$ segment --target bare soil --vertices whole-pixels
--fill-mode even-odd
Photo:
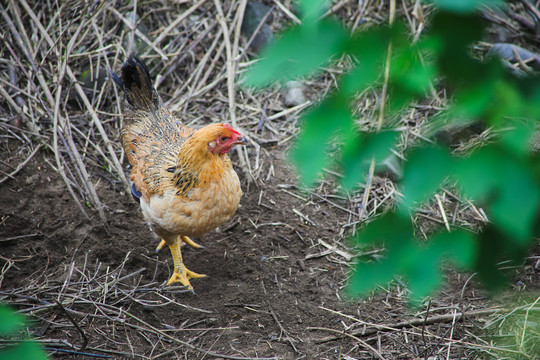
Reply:
[[[283,160],[283,149],[275,147],[270,152],[276,175],[266,182],[248,183],[240,172],[245,193],[236,217],[199,241],[205,249],[184,248],[184,260],[192,270],[207,274],[208,278],[193,281],[196,293],[187,293],[178,288],[163,286],[171,273],[172,263],[168,250],[155,254],[157,239],[143,222],[138,206],[119,185],[94,176],[100,198],[106,199],[108,223],[104,224],[94,218],[87,220],[76,207],[56,172],[47,163],[48,152],[39,152],[18,174],[1,185],[0,212],[2,217],[0,227],[2,274],[0,298],[33,315],[32,334],[42,340],[54,358],[81,359],[101,355],[117,358],[165,358],[169,359],[240,358],[319,359],[420,358],[450,352],[452,358],[468,358],[474,351],[462,346],[449,347],[448,340],[459,340],[475,327],[475,311],[489,305],[482,292],[467,284],[468,276],[451,271],[447,273],[449,284],[431,301],[432,313],[415,316],[419,309],[408,308],[406,290],[398,282],[367,299],[359,300],[346,299],[342,289],[349,267],[341,254],[348,251],[339,242],[338,225],[344,211],[317,197],[300,193],[290,186],[295,176]],[[16,141],[2,141],[4,171],[16,166],[28,151]],[[529,274],[521,279],[528,285],[538,282],[538,270],[529,266]],[[431,325],[419,326],[424,318],[450,314]],[[462,311],[474,314],[463,322],[453,315]],[[310,219],[311,223],[300,217],[297,212]],[[332,247],[321,246],[320,239]]]

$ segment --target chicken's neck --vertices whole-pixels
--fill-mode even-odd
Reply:
[[[231,164],[230,160],[226,154],[213,154],[209,152],[206,144],[202,143],[196,143],[188,141],[182,147],[178,156],[178,161],[176,167],[170,170],[173,174],[172,180],[177,190],[177,195],[187,196],[190,190],[196,187],[204,186],[212,182],[218,181],[224,173],[231,168]]]

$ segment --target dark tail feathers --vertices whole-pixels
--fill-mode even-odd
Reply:
[[[112,73],[112,79],[125,91],[127,102],[135,108],[135,109],[148,111],[157,110],[160,105],[160,99],[152,84],[147,66],[141,59],[136,56],[130,56],[123,65],[121,71],[121,78],[116,73]]]

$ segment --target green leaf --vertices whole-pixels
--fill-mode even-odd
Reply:
[[[408,246],[411,242],[411,238],[413,235],[413,229],[408,216],[401,216],[393,212],[389,212],[366,226],[357,236],[355,240],[358,243],[374,245],[389,245],[389,249],[395,246]]]
[[[331,0],[298,0],[297,2],[299,6],[302,19],[304,23],[312,23],[318,20],[328,9],[331,4]]]
[[[483,6],[494,7],[502,4],[502,0],[428,0],[425,2],[431,3],[440,9],[446,10],[451,12],[462,13],[470,13],[475,11]]]
[[[391,80],[394,86],[398,85],[411,94],[419,96],[423,96],[429,89],[430,84],[433,82],[436,74],[436,70],[432,63],[424,65],[419,61],[414,61],[407,66],[397,69],[393,73]]]
[[[396,55],[392,59],[390,67],[389,87],[390,109],[394,111],[398,110],[414,99],[423,97],[429,89],[431,84],[435,81],[436,67],[432,62],[424,61],[420,61],[419,54],[421,50],[421,46],[413,47],[408,46],[407,48],[396,51]]]
[[[20,329],[24,326],[25,322],[23,316],[17,313],[10,308],[4,305],[0,305],[0,337],[12,334]]]
[[[248,72],[246,78],[242,81],[247,85],[255,87],[263,87],[275,81],[282,82],[313,73],[318,68],[328,63],[334,55],[339,54],[344,51],[348,36],[346,30],[338,23],[329,19],[324,19],[309,27],[298,26],[287,31],[273,44],[262,53],[261,58]]]
[[[438,188],[443,180],[453,171],[454,163],[448,151],[448,150],[438,147],[426,147],[416,149],[408,156],[408,160],[404,169],[404,177],[401,185],[403,197],[401,203],[405,207],[401,209],[405,211],[419,202],[422,202]]]
[[[415,259],[411,263],[407,271],[403,271],[403,275],[408,275],[409,281],[409,289],[411,292],[410,302],[414,304],[419,302],[433,291],[440,287],[441,279],[442,279],[440,267],[440,254],[433,251],[433,248],[423,249],[414,248]]]
[[[368,135],[354,134],[346,138],[342,154],[342,164],[344,175],[342,183],[345,189],[349,190],[362,181],[372,159],[377,164],[386,159],[391,152],[391,149],[395,144],[398,133],[394,131],[380,131],[382,132],[367,134]]]
[[[496,128],[503,128],[508,126],[509,118],[519,117],[524,115],[526,112],[526,105],[523,100],[521,95],[513,85],[505,81],[498,81],[493,84],[493,97],[491,105],[496,102],[497,106],[489,106],[488,121],[490,125]]]
[[[538,205],[540,201],[540,192],[537,184],[528,171],[517,163],[513,162],[507,162],[505,166],[500,168],[500,173],[499,194],[491,206],[490,212],[496,225],[504,232],[506,233],[513,242],[520,246],[527,247],[530,243],[534,222],[538,215]]]
[[[358,235],[357,241],[374,245],[386,245],[387,251],[386,256],[378,263],[360,263],[352,276],[347,292],[352,295],[363,295],[370,291],[374,286],[386,283],[399,274],[404,276],[408,279],[413,301],[419,301],[440,286],[441,280],[441,268],[443,260],[449,260],[467,269],[475,263],[478,253],[477,245],[472,234],[464,231],[457,231],[450,233],[442,233],[435,235],[427,245],[422,244],[412,239],[413,231],[411,223],[408,217],[402,217],[392,213],[388,213],[381,218],[370,224]]]
[[[376,81],[380,77],[389,41],[391,37],[391,31],[385,27],[381,29],[374,29],[351,38],[347,46],[347,50],[358,62],[353,70],[349,73],[343,76],[340,86],[340,91],[349,96],[362,91]]]
[[[291,159],[298,166],[302,180],[306,184],[310,184],[315,180],[319,173],[329,162],[329,157],[327,149],[328,141],[341,130],[350,128],[352,123],[352,116],[348,108],[347,99],[337,95],[333,95],[328,98],[315,109],[305,116],[303,124],[303,130],[299,137],[297,142],[291,153]]]
[[[5,350],[0,351],[0,358],[3,360],[23,360],[21,359],[30,360],[47,360],[47,357],[38,344],[32,341],[25,341],[20,343],[19,343],[14,346],[9,348]]]
[[[526,122],[514,124],[514,128],[512,130],[503,132],[501,136],[500,144],[510,151],[521,157],[527,156],[531,149],[532,139],[535,134],[535,130],[536,124],[532,121],[526,121]]]
[[[395,261],[390,261],[393,259],[385,259],[379,263],[359,263],[351,277],[349,284],[346,290],[349,296],[363,296],[367,294],[377,286],[385,284],[392,280],[395,275],[400,271],[399,262]]]
[[[488,214],[500,230],[509,235],[510,239],[519,246],[527,245],[533,232],[533,225],[538,213],[538,205],[540,201],[540,192],[535,179],[524,161],[497,145],[490,145],[474,152],[471,156],[460,161],[456,166],[456,177],[465,195],[477,201],[485,201],[488,208]]]
[[[504,260],[508,260],[508,246],[511,242],[504,234],[497,230],[493,224],[488,224],[482,230],[477,238],[478,247],[478,251],[481,256],[478,256],[475,268],[479,275],[481,282],[491,291],[503,290],[506,286],[507,279],[500,271],[497,262]],[[513,246],[509,249],[514,251],[514,254],[519,254],[518,247]],[[523,250],[518,256],[524,255]]]
[[[502,160],[498,151],[490,146],[476,151],[472,155],[457,162],[455,169],[455,174],[463,192],[468,197],[478,201],[482,201],[486,199],[495,192],[500,180],[500,172]]]
[[[477,255],[477,247],[473,238],[472,234],[462,231],[458,231],[450,233],[446,232],[435,235],[431,240],[427,247],[420,247],[416,252],[416,258],[411,263],[408,269],[404,271],[408,276],[410,280],[410,289],[412,293],[411,301],[416,302],[421,300],[439,287],[442,279],[441,270],[444,260],[450,260],[468,270],[473,265]]]
[[[493,94],[494,84],[490,84],[486,81],[481,83],[475,84],[462,89],[456,92],[455,97],[455,105],[450,109],[449,113],[452,120],[455,119],[462,122],[467,120],[480,118],[485,114],[492,109],[493,101]]]
[[[367,294],[372,288],[379,284],[384,284],[391,280],[398,273],[409,263],[414,261],[410,258],[415,256],[415,247],[412,239],[413,231],[409,217],[401,217],[394,213],[388,213],[371,223],[361,232],[360,232],[355,240],[360,243],[372,245],[386,245],[388,250],[386,256],[378,263],[373,262],[369,263],[359,263],[351,278],[347,291],[350,296],[359,296]]]
[[[430,248],[433,253],[441,254],[441,258],[447,258],[456,264],[465,269],[472,267],[477,258],[478,252],[478,247],[472,233],[461,230],[450,232],[443,232],[436,235],[432,238]]]
[[[540,82],[538,76],[518,80],[512,79],[515,87],[519,89],[520,96],[523,102],[523,117],[531,119],[540,119]]]
[[[454,14],[442,11],[435,14],[432,20],[432,27],[430,33],[433,37],[433,41],[437,41],[441,49],[436,54],[436,59],[441,75],[445,76],[445,81],[451,91],[453,86],[459,86],[476,82],[483,82],[490,74],[490,67],[471,58],[469,54],[469,48],[473,42],[481,40],[483,29],[483,20],[477,15],[472,15]]]

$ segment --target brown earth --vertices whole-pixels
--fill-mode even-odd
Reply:
[[[197,294],[186,293],[174,287],[162,287],[170,274],[172,263],[169,251],[154,252],[157,241],[142,220],[138,206],[121,187],[95,175],[100,197],[106,202],[108,223],[104,225],[94,218],[86,219],[73,203],[62,182],[46,161],[51,154],[41,151],[13,178],[1,184],[0,214],[0,241],[2,270],[0,298],[35,316],[32,335],[41,339],[54,358],[83,359],[85,353],[121,358],[157,358],[200,359],[213,357],[234,358],[323,359],[419,358],[446,354],[449,339],[460,340],[475,328],[475,315],[462,322],[452,320],[453,310],[473,312],[488,305],[482,292],[467,284],[468,276],[453,272],[447,273],[450,284],[431,301],[432,315],[451,315],[431,325],[398,324],[404,321],[423,319],[428,315],[415,316],[418,310],[407,308],[407,290],[398,282],[366,300],[345,299],[342,288],[349,268],[343,254],[348,254],[337,233],[345,213],[322,199],[293,189],[294,175],[284,163],[282,149],[273,148],[267,160],[275,166],[275,176],[264,183],[248,183],[241,173],[245,194],[235,218],[199,241],[205,249],[184,248],[184,260],[192,270],[207,274],[209,278],[192,281]],[[3,173],[15,167],[30,152],[12,139],[2,142]],[[475,351],[460,345],[451,348],[451,358],[470,357]],[[529,273],[521,278],[524,283],[538,281],[538,269],[529,266]],[[80,333],[87,337],[87,346],[81,350],[84,341]],[[352,336],[359,328],[366,335]],[[304,220],[297,213],[307,216],[313,223]],[[322,246],[319,240],[331,245],[330,249]]]

